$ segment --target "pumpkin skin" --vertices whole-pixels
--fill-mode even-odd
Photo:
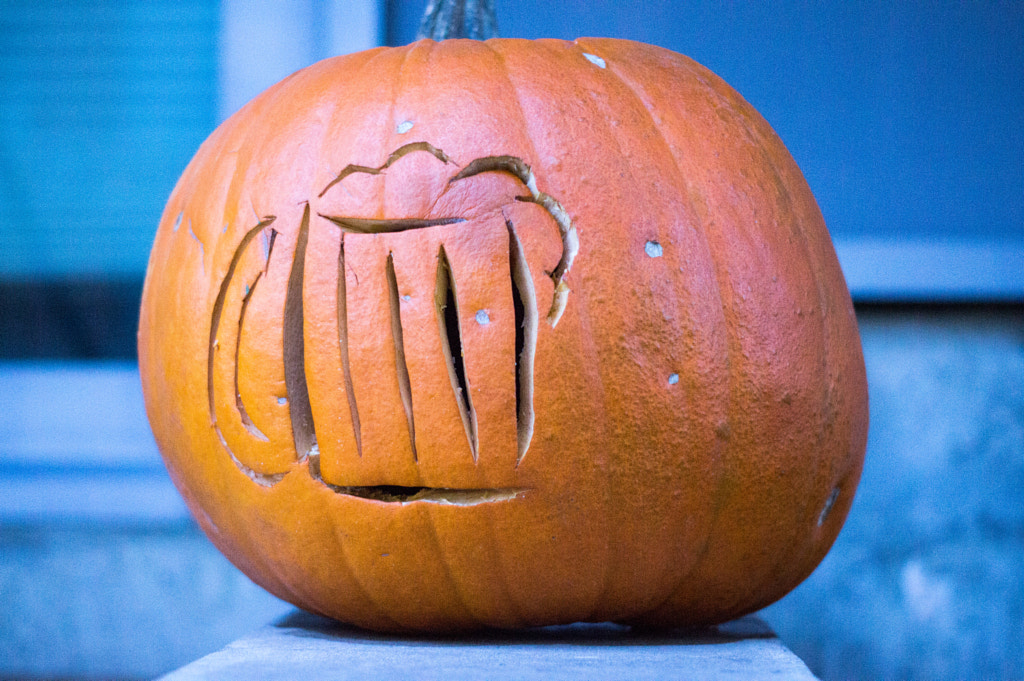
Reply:
[[[690,59],[660,48],[622,40],[580,39],[574,42],[513,40],[421,42],[330,59],[302,70],[269,89],[219,127],[201,147],[172,193],[157,233],[144,288],[139,335],[139,363],[150,422],[172,478],[205,533],[232,562],[268,591],[306,610],[377,630],[451,630],[613,620],[655,626],[715,624],[761,608],[796,587],[825,556],[846,517],[861,472],[868,422],[865,372],[853,307],[820,211],[796,164],[767,123],[730,86]]]

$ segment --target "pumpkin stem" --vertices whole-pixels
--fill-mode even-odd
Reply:
[[[484,40],[498,36],[493,0],[429,0],[427,7],[418,32],[417,39],[429,38],[438,41],[453,38],[466,38],[478,40]]]

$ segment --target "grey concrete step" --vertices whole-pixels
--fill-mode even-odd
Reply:
[[[369,632],[299,611],[295,612],[163,677],[161,681],[333,679],[435,679],[447,681],[510,679],[698,679],[756,681],[762,679],[811,680],[816,678],[796,655],[786,648],[762,620],[751,616],[697,633],[640,631],[612,624],[578,624],[513,632],[490,632],[459,636],[394,636]]]

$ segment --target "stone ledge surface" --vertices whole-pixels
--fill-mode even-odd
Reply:
[[[647,632],[611,624],[578,624],[513,632],[489,632],[460,637],[380,635],[296,610],[282,619],[163,677],[160,681],[315,679],[362,679],[407,678],[452,681],[488,679],[656,679],[683,678],[755,680],[763,679],[812,680],[816,678],[796,655],[787,649],[765,623],[753,616],[700,632]]]

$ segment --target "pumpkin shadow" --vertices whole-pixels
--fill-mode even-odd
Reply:
[[[473,632],[440,634],[424,633],[379,633],[300,610],[296,610],[271,625],[288,636],[326,640],[443,646],[501,645],[506,646],[536,645],[587,646],[676,646],[726,644],[749,639],[774,639],[776,635],[760,618],[750,615],[723,624],[701,628],[656,629],[611,623],[579,623],[508,630],[487,629]]]

